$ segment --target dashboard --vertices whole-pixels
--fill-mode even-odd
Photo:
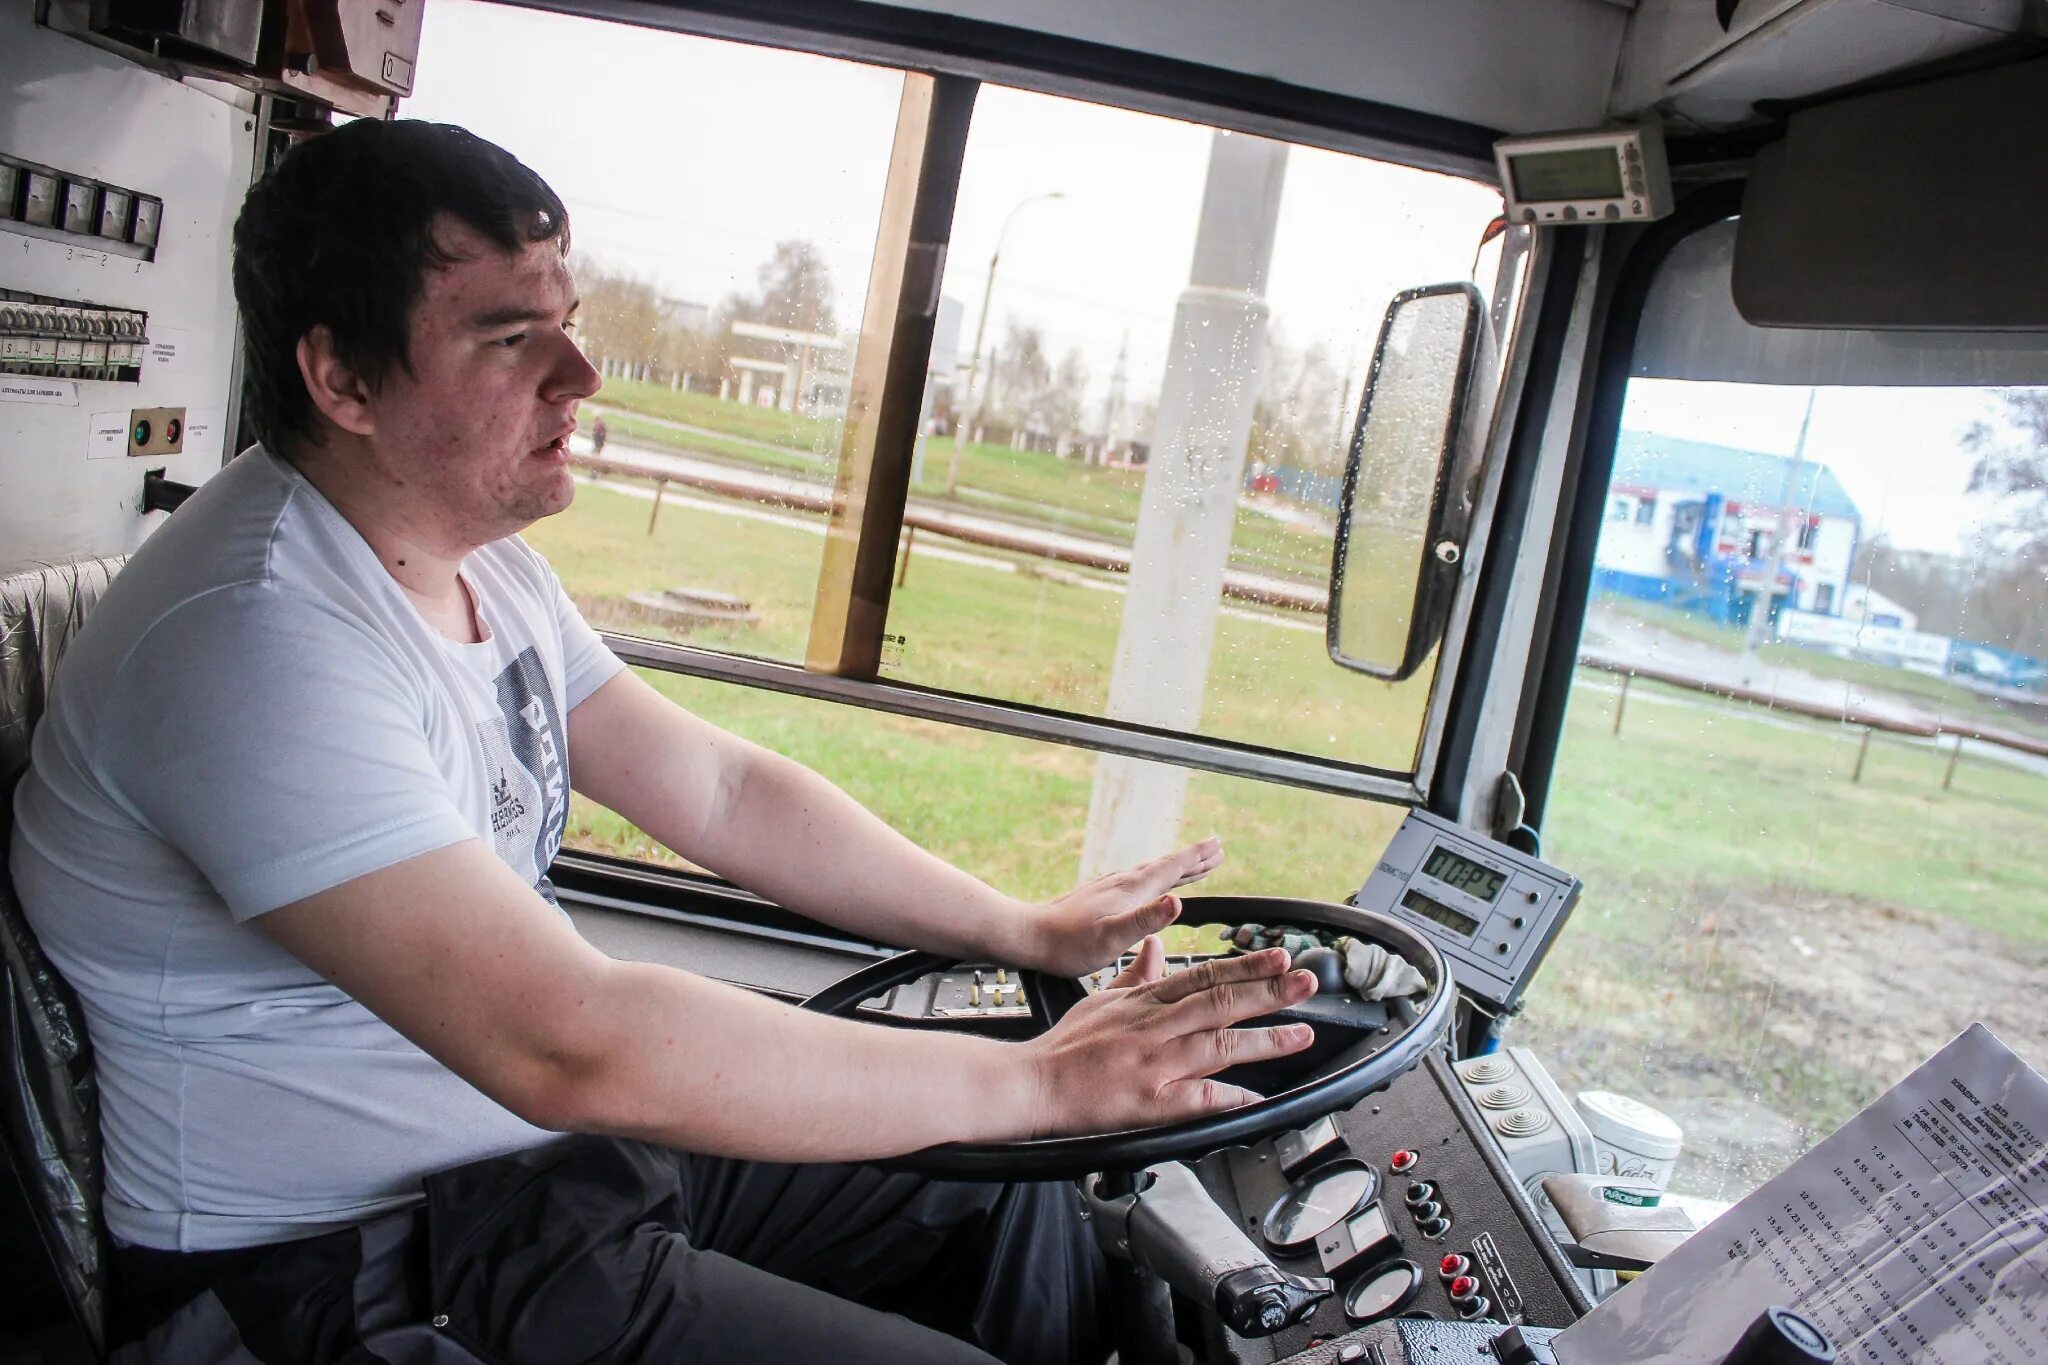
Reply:
[[[1334,1278],[1339,1290],[1303,1323],[1270,1337],[1247,1340],[1212,1322],[1206,1357],[1237,1362],[1340,1360],[1344,1345],[1376,1345],[1399,1338],[1373,1324],[1428,1322],[1561,1329],[1590,1308],[1583,1291],[1485,1132],[1484,1121],[1441,1056],[1434,1056],[1327,1125],[1216,1153],[1194,1165],[1204,1188],[1285,1271]],[[1353,1202],[1360,1181],[1345,1183],[1323,1210],[1330,1220],[1320,1236],[1284,1250],[1269,1237],[1269,1216],[1290,1194],[1355,1169],[1367,1172],[1374,1192]]]

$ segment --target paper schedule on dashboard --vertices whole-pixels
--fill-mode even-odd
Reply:
[[[1792,1307],[1829,1332],[1845,1365],[2048,1361],[2048,1084],[1981,1025],[1974,1025],[1864,1111],[1554,1341],[1566,1365],[1628,1361],[1654,1365],[1704,1365],[1722,1360],[1756,1316],[1773,1303]]]

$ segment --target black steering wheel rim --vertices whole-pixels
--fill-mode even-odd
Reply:
[[[1306,924],[1365,938],[1402,955],[1423,974],[1428,988],[1419,1005],[1389,1002],[1408,1016],[1393,1035],[1369,1056],[1241,1108],[1177,1123],[1116,1133],[1017,1141],[943,1144],[872,1164],[941,1178],[1035,1180],[1075,1179],[1097,1171],[1136,1170],[1164,1161],[1191,1159],[1226,1146],[1248,1143],[1347,1108],[1406,1073],[1442,1041],[1450,1025],[1455,995],[1446,961],[1425,936],[1396,919],[1350,906],[1279,897],[1208,896],[1184,898],[1183,923]],[[848,1016],[869,998],[957,963],[940,955],[910,950],[852,973],[803,1002],[802,1008]],[[1032,993],[1035,1013],[1044,988],[1035,984]]]

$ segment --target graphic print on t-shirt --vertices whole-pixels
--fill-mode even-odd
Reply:
[[[550,901],[556,899],[546,873],[563,839],[568,801],[565,737],[556,700],[534,648],[523,650],[494,680],[499,716],[478,725],[490,790],[493,845],[500,857]]]

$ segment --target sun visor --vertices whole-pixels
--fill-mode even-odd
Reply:
[[[1839,329],[1760,327],[1741,316],[1730,286],[1737,253],[1738,222],[1731,219],[1705,227],[1678,243],[1661,266],[1645,304],[1630,371],[1634,377],[1790,385],[1990,387],[2048,385],[2048,333]]]
[[[1940,331],[2048,331],[2048,258],[2040,246],[2048,213],[2048,57],[1839,101],[1792,115],[1784,139],[1759,154],[1746,192],[1734,259],[1733,300],[1745,319],[1762,327]]]

